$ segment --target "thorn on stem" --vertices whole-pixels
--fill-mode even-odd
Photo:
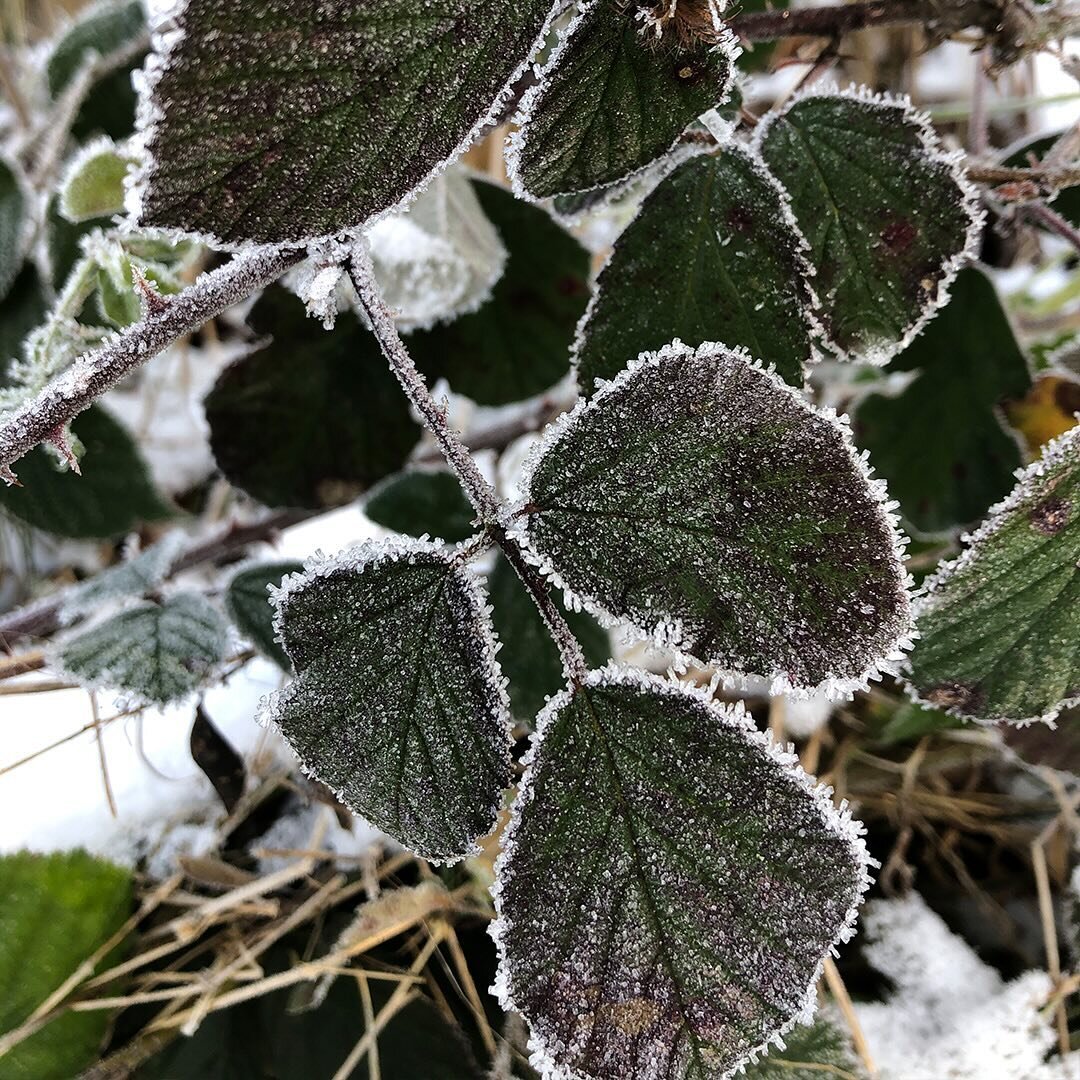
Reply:
[[[61,424],[50,431],[46,436],[44,441],[55,448],[62,456],[70,469],[77,475],[82,475],[78,460],[71,447],[69,439],[69,434],[66,429],[66,425]]]
[[[162,296],[155,284],[149,280],[138,265],[132,262],[131,266],[133,285],[139,296],[143,316],[158,314],[165,310],[168,306],[168,300]]]
[[[0,477],[5,483],[8,486],[22,487],[23,486],[10,466],[4,465],[0,467]]]

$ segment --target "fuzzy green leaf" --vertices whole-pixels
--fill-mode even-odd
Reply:
[[[146,603],[123,611],[61,643],[55,655],[59,667],[83,685],[129,692],[150,704],[164,705],[181,699],[199,687],[210,675],[224,657],[227,645],[227,626],[218,611],[200,594],[185,591],[158,603]]]
[[[740,354],[712,344],[693,350],[673,344],[624,373],[550,430],[525,482],[526,537],[558,581],[596,609],[724,670],[776,679],[775,686],[857,685],[897,648],[910,629],[908,602],[894,525],[841,424],[805,403],[802,396]]]
[[[548,699],[560,691],[566,683],[559,652],[534,603],[509,563],[500,555],[487,579],[492,609],[492,620],[502,648],[499,654],[500,665],[508,680],[508,688],[513,714],[520,721],[531,724]],[[611,656],[610,635],[586,612],[568,611],[556,594],[553,599],[581,646],[587,662],[594,666],[602,666]]]
[[[769,114],[755,132],[759,148],[770,170],[790,192],[795,217],[810,244],[816,275],[813,284],[823,306],[822,321],[839,354],[881,364],[905,346],[947,298],[947,286],[972,244],[981,216],[975,196],[960,178],[958,164],[944,152],[931,127],[904,101],[884,101],[851,94],[811,93],[780,112]]]
[[[0,987],[0,1027],[5,1033],[19,1026],[40,1005],[92,954],[121,927],[131,913],[132,887],[130,872],[80,851],[41,855],[22,852],[0,857]],[[107,1011],[80,1012],[66,1011],[0,1059],[0,1074],[7,1080],[54,1080],[78,1075],[97,1060],[108,1023]]]
[[[508,159],[516,187],[536,199],[569,194],[618,183],[643,170],[672,150],[682,132],[698,117],[727,98],[733,77],[732,38],[723,35],[715,46],[686,47],[644,29],[633,4],[621,5],[605,0],[594,0],[583,7],[541,74],[538,86],[523,100],[517,133]]]
[[[736,709],[723,707],[683,687],[624,668],[593,672],[582,689],[559,696],[542,716],[496,871],[497,937],[501,963],[496,985],[505,1006],[519,1010],[532,1027],[532,1044],[559,1073],[594,1080],[684,1080],[726,1076],[813,1002],[814,981],[830,946],[848,935],[866,878],[867,853],[852,822],[833,808],[827,789],[814,790],[793,759],[774,750]]]
[[[11,167],[0,159],[0,301],[6,296],[19,273],[23,260],[24,252],[25,198],[22,187]]]
[[[291,672],[291,663],[275,637],[273,626],[274,609],[271,604],[268,586],[279,587],[287,575],[303,571],[302,563],[294,561],[277,561],[250,566],[233,576],[226,589],[225,600],[227,612],[240,631],[249,638],[259,651],[279,665],[285,672]]]
[[[466,498],[456,477],[448,471],[414,470],[387,480],[364,502],[364,512],[371,521],[398,532],[416,537],[424,535],[436,536],[450,543],[462,542],[478,531],[472,523],[476,513]]]
[[[0,303],[0,387],[7,385],[12,361],[21,358],[23,342],[29,333],[43,322],[48,308],[44,291],[36,269],[31,265],[26,265],[16,278],[8,293]]]
[[[995,411],[1002,399],[1023,397],[1031,384],[1027,364],[991,281],[977,269],[964,269],[951,288],[953,300],[916,340],[889,364],[889,372],[912,372],[915,377],[898,395],[872,394],[861,402],[854,416],[857,442],[869,451],[875,466],[888,481],[891,495],[900,501],[902,516],[916,530],[925,534],[939,533],[977,520],[990,504],[1006,496],[1021,460],[1017,443],[1004,429]]]
[[[129,434],[102,406],[93,406],[73,420],[72,430],[86,450],[81,460],[82,476],[58,468],[52,456],[40,446],[16,463],[21,487],[0,485],[0,513],[7,513],[30,525],[56,535],[79,539],[110,538],[123,535],[141,522],[164,519],[174,512],[155,490],[145,464]]]
[[[275,599],[277,636],[296,669],[296,678],[268,702],[265,715],[283,732],[307,770],[337,793],[342,803],[426,858],[444,862],[462,858],[494,826],[503,788],[510,783],[508,716],[483,598],[465,570],[435,545],[413,541],[363,545],[288,581]]]
[[[485,214],[497,229],[509,254],[504,273],[494,288],[490,300],[476,312],[462,316],[451,323],[410,335],[408,345],[417,365],[432,380],[446,377],[452,389],[484,405],[501,405],[531,397],[551,388],[569,369],[569,350],[575,327],[585,309],[589,293],[589,255],[579,242],[542,210],[514,198],[508,191],[492,183],[478,181],[474,185]]]
[[[840,1023],[819,1014],[810,1024],[800,1024],[784,1035],[785,1050],[771,1049],[767,1056],[755,1064],[748,1065],[744,1075],[747,1080],[828,1080],[862,1080],[865,1074]]]
[[[120,153],[110,141],[94,144],[76,158],[65,177],[60,194],[61,211],[70,222],[79,223],[120,212],[125,204],[123,183],[131,160]]]
[[[613,379],[642,349],[655,349],[676,338],[691,346],[710,340],[747,348],[757,361],[774,365],[784,381],[801,387],[803,365],[813,358],[809,315],[813,301],[806,280],[805,242],[792,221],[785,196],[753,155],[731,146],[714,157],[702,157],[683,164],[646,199],[633,222],[624,230],[597,281],[597,290],[576,347],[579,386],[590,395],[596,379]]]
[[[1025,470],[1013,492],[996,508],[959,558],[945,565],[926,583],[916,611],[920,636],[909,659],[909,682],[923,702],[958,715],[991,721],[1050,719],[1065,705],[1080,700],[1080,657],[1075,646],[1080,637],[1080,426],[1059,437],[1044,450],[1043,457]]]
[[[404,199],[461,150],[501,102],[505,88],[530,55],[551,11],[551,0],[491,0],[482,5],[466,0],[394,0],[328,5],[279,0],[256,0],[240,5],[222,0],[189,0],[176,19],[182,34],[151,79],[151,100],[160,117],[146,135],[149,155],[140,219],[143,224],[178,228],[212,236],[224,243],[296,241],[352,229]]]
[[[420,429],[410,415],[407,402],[381,354],[375,338],[350,314],[341,314],[333,331],[324,331],[306,317],[303,305],[278,285],[266,290],[247,320],[257,336],[271,339],[263,348],[240,359],[224,371],[204,401],[213,453],[221,470],[232,483],[266,505],[317,508],[349,502],[379,480],[400,470],[419,438]]]

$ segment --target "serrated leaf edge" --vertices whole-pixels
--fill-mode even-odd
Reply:
[[[695,349],[676,339],[656,352],[642,352],[612,381],[597,380],[598,388],[591,399],[581,398],[572,410],[561,415],[546,427],[524,461],[519,482],[520,501],[504,510],[504,528],[522,547],[525,555],[563,595],[570,610],[587,610],[607,629],[619,629],[623,638],[631,642],[644,642],[674,654],[676,669],[683,670],[698,660],[710,666],[709,658],[694,656],[682,647],[684,636],[678,619],[662,618],[653,630],[621,620],[593,599],[569,588],[550,559],[535,548],[529,535],[526,508],[532,501],[532,480],[543,458],[563,440],[586,413],[646,369],[659,367],[662,362],[673,357],[704,357],[719,352],[731,355],[767,376],[776,388],[793,399],[805,413],[824,420],[838,430],[851,462],[865,482],[868,495],[877,506],[891,538],[893,555],[900,567],[907,612],[901,614],[904,624],[885,655],[856,677],[828,679],[813,687],[794,686],[785,672],[760,673],[733,671],[719,672],[723,687],[734,690],[744,689],[757,677],[768,683],[770,695],[787,694],[799,700],[821,694],[831,700],[849,700],[855,692],[869,690],[869,684],[887,674],[894,676],[917,635],[910,603],[915,581],[903,567],[908,539],[901,529],[897,502],[888,498],[886,480],[874,476],[868,452],[858,450],[853,441],[849,417],[830,408],[816,406],[777,375],[772,365],[765,366],[742,348],[732,348],[717,342],[704,342]]]
[[[938,283],[936,296],[924,305],[918,318],[910,324],[898,341],[878,341],[871,351],[855,354],[836,347],[837,359],[883,366],[900,353],[918,336],[938,311],[948,303],[950,296],[949,288],[963,266],[977,258],[979,241],[986,218],[979,191],[964,170],[965,154],[960,150],[950,152],[945,149],[928,113],[915,107],[908,95],[874,91],[863,85],[840,89],[833,83],[812,86],[796,92],[781,108],[768,112],[754,129],[751,144],[764,161],[762,146],[772,126],[801,102],[814,99],[844,99],[863,104],[900,110],[904,119],[917,129],[921,145],[929,161],[946,167],[960,192],[962,208],[968,219],[964,246],[942,263],[942,277]]]
[[[833,789],[805,773],[791,743],[784,747],[774,743],[769,735],[757,729],[742,703],[724,704],[715,700],[716,680],[706,686],[692,685],[613,662],[589,672],[581,688],[623,686],[693,701],[719,725],[742,736],[746,742],[782,766],[784,778],[810,795],[826,828],[847,843],[861,869],[855,897],[829,949],[822,956],[809,980],[801,1009],[749,1053],[744,1060],[717,1080],[729,1080],[775,1045],[783,1049],[783,1035],[800,1023],[809,1023],[817,1007],[816,987],[828,956],[837,956],[836,946],[854,937],[859,908],[872,881],[870,869],[879,865],[870,855],[864,839],[865,829],[852,815],[846,798],[837,806],[832,800]],[[496,916],[487,929],[496,946],[498,965],[495,981],[490,990],[506,1011],[518,1011],[530,1024],[530,1064],[541,1073],[542,1080],[576,1080],[577,1074],[562,1068],[542,1036],[538,1034],[527,1013],[516,1004],[513,993],[513,974],[507,959],[506,941],[517,932],[502,905],[502,890],[510,872],[516,846],[516,834],[525,807],[536,797],[532,785],[536,759],[547,731],[559,711],[572,701],[575,690],[567,689],[552,697],[537,717],[534,735],[521,762],[524,772],[494,867],[495,880],[491,890]]]

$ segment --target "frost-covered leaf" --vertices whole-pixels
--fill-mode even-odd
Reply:
[[[767,1056],[755,1064],[748,1065],[744,1074],[745,1080],[845,1080],[863,1080],[866,1074],[852,1048],[850,1039],[842,1028],[843,1020],[820,1014],[808,1024],[799,1024],[784,1035],[785,1050],[771,1048]]]
[[[303,305],[278,285],[266,290],[247,320],[257,337],[269,339],[263,347],[235,362],[223,372],[204,401],[214,457],[228,480],[267,505],[317,508],[349,502],[377,481],[400,470],[419,438],[420,429],[410,415],[407,402],[383,358],[375,339],[352,314],[343,314],[332,331],[323,331],[306,317]]]
[[[904,347],[947,300],[947,286],[970,251],[982,219],[976,196],[962,175],[957,159],[945,153],[928,120],[914,111],[906,100],[881,99],[858,93],[823,92],[799,97],[788,108],[768,114],[755,132],[765,163],[790,193],[794,215],[810,245],[816,275],[813,284],[823,306],[822,321],[840,355],[882,364]]]
[[[552,12],[551,0],[386,0],[328,5],[290,0],[255,0],[239,5],[221,0],[189,0],[160,38],[146,80],[148,128],[144,132],[149,157],[141,184],[140,222],[204,234],[225,243],[295,241],[351,230],[400,202],[461,151],[495,113],[506,87],[529,58]]]
[[[131,162],[129,158],[119,152],[112,140],[102,139],[89,145],[73,158],[60,185],[60,211],[71,223],[81,223],[122,211],[124,203],[124,180]]]
[[[1047,446],[1041,459],[1028,467],[1007,499],[992,509],[988,520],[970,539],[969,545],[959,558],[941,567],[926,583],[916,609],[919,638],[909,658],[908,682],[921,699],[932,706],[977,719],[1020,721],[1052,718],[1065,704],[1080,700],[1080,658],[1076,648],[1080,635],[1080,428],[1075,428]]]
[[[628,623],[722,670],[775,678],[774,689],[857,686],[902,644],[911,626],[896,531],[880,490],[851,446],[846,428],[740,353],[708,343],[696,351],[678,344],[649,355],[549,429],[522,487],[526,537],[558,582],[602,613]]]
[[[513,714],[519,721],[531,724],[549,697],[553,696],[565,686],[566,681],[559,652],[534,602],[509,563],[499,554],[488,578],[488,587],[492,608],[492,621],[502,648],[499,655],[500,664],[506,677]],[[592,666],[601,666],[612,657],[609,634],[587,613],[567,610],[557,594],[552,599],[581,645],[587,662]]]
[[[532,1045],[549,1074],[604,1080],[700,1080],[724,1076],[813,1007],[816,976],[831,945],[849,935],[866,877],[867,855],[856,826],[799,769],[795,758],[775,750],[738,709],[720,706],[702,694],[636,671],[611,667],[592,674],[578,691],[561,694],[542,715],[496,870],[500,969],[496,987],[505,1006],[518,1009],[532,1026]]]
[[[23,343],[28,334],[44,320],[48,307],[39,276],[35,268],[28,263],[18,275],[0,304],[0,389],[8,384],[11,361],[21,357]]]
[[[578,192],[623,181],[668,153],[693,120],[727,98],[733,77],[734,41],[728,32],[717,30],[715,45],[682,46],[668,33],[659,38],[644,27],[637,11],[646,5],[595,0],[584,4],[540,75],[538,85],[523,99],[518,121],[521,130],[513,136],[507,162],[517,191],[537,199]]]
[[[132,910],[131,872],[79,850],[42,855],[24,851],[0,857],[0,987],[0,1031],[9,1032],[26,1020],[79,966],[122,927]],[[56,1080],[79,1075],[96,1061],[109,1024],[107,1011],[85,1012],[66,1011],[0,1059],[0,1073],[8,1080]],[[99,966],[105,968],[114,961],[111,957]]]
[[[26,201],[22,185],[12,168],[0,159],[0,299],[4,298],[18,275],[23,262]]]
[[[174,513],[155,489],[145,464],[130,436],[101,406],[93,406],[74,419],[71,430],[85,449],[81,460],[82,476],[58,468],[54,457],[40,445],[19,461],[17,473],[22,487],[0,485],[0,513],[6,513],[47,532],[71,538],[109,538],[125,534],[140,522],[159,520]]]
[[[278,726],[306,768],[318,780],[331,787],[345,805],[427,859],[451,862],[472,852],[477,839],[491,831],[510,773],[507,705],[483,597],[467,571],[436,545],[415,541],[369,543],[313,566],[304,576],[289,578],[276,598],[276,632],[297,673],[295,679],[268,702],[265,715]]]
[[[806,281],[805,243],[792,220],[785,195],[752,154],[732,145],[714,157],[700,157],[683,164],[644,201],[635,219],[619,237],[610,258],[598,278],[595,295],[581,329],[576,348],[579,387],[590,395],[596,378],[611,379],[644,349],[656,349],[676,338],[694,346],[708,340],[746,348],[760,362],[774,365],[784,381],[801,387],[803,365],[813,358],[809,317],[813,299]]]
[[[569,369],[569,351],[575,328],[588,300],[589,255],[579,242],[542,210],[514,198],[507,190],[492,183],[476,180],[475,189],[485,213],[497,229],[510,255],[503,274],[493,290],[491,299],[478,310],[444,326],[411,335],[408,346],[417,364],[430,380],[445,377],[453,390],[487,406],[519,401],[545,391],[561,379]]]
[[[472,522],[476,514],[464,494],[457,478],[448,471],[414,470],[386,480],[364,503],[364,512],[370,520],[389,529],[416,537],[425,535],[438,537],[450,543],[464,541],[478,531]]]
[[[270,601],[269,586],[279,587],[287,575],[301,572],[303,568],[300,562],[286,560],[258,564],[246,567],[232,577],[225,591],[226,610],[236,626],[249,638],[259,651],[279,665],[285,672],[292,672],[288,657],[275,637],[273,626],[274,610]]]
[[[199,687],[224,657],[227,645],[227,625],[214,607],[201,594],[184,591],[158,603],[153,601],[127,609],[58,644],[54,657],[58,667],[82,685],[128,692],[151,704],[163,705],[181,699]]]
[[[889,372],[912,373],[913,378],[899,394],[871,394],[857,406],[854,425],[858,444],[867,449],[876,468],[888,482],[890,494],[900,502],[903,517],[915,529],[926,534],[939,533],[977,520],[990,504],[1002,498],[1012,487],[1014,470],[1021,464],[1016,439],[1005,432],[995,410],[1004,399],[1022,397],[1031,384],[1027,364],[990,279],[978,269],[963,269],[951,288],[953,299],[923,333],[889,364]]]

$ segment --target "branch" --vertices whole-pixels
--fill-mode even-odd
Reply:
[[[303,248],[257,248],[247,254],[235,256],[228,264],[199,278],[194,285],[164,303],[160,310],[146,313],[145,318],[96,351],[78,359],[69,369],[54,378],[34,399],[9,416],[0,429],[0,475],[10,483],[15,479],[10,466],[40,443],[48,439],[131,372],[181,338],[193,332],[220,313],[271,282],[305,257]]]

